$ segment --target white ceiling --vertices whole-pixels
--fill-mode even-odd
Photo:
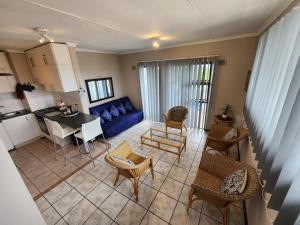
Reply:
[[[164,47],[205,40],[252,34],[256,34],[273,18],[285,9],[293,0],[0,0],[0,48],[25,49],[30,48],[38,44],[38,35],[31,29],[35,27],[41,27],[50,29],[49,36],[60,42],[72,42],[78,44],[78,48],[121,53],[151,48],[151,38],[158,36],[161,40],[161,47]]]

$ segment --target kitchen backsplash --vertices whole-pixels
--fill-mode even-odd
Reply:
[[[35,88],[37,89],[31,92],[26,91],[24,92],[30,109],[32,111],[34,111],[45,108],[55,106],[57,101],[55,97],[56,93],[49,92],[41,89]]]
[[[26,103],[16,97],[15,93],[1,93],[0,96],[0,106],[4,106],[2,107],[0,107],[0,112],[3,113],[7,113],[9,112],[21,110],[25,108],[24,105]]]

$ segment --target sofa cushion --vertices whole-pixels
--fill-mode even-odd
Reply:
[[[110,113],[105,109],[105,111],[104,109],[101,116],[106,120],[111,122],[112,121],[112,117]]]
[[[100,118],[100,123],[103,124],[105,123],[104,119],[101,117],[99,112],[97,111],[93,111],[92,114],[93,115]]]
[[[114,116],[114,117],[118,117],[119,116],[119,112],[117,108],[113,105],[112,105],[110,110],[110,114]]]
[[[133,110],[133,106],[132,105],[129,101],[126,101],[124,107],[125,105],[125,109],[128,111],[132,111]]]
[[[126,114],[126,110],[123,104],[121,103],[120,103],[117,108],[120,112],[120,113],[125,114]]]

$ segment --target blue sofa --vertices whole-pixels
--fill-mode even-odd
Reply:
[[[106,120],[104,124],[101,124],[102,129],[106,138],[113,137],[126,130],[132,126],[142,121],[144,117],[142,111],[134,108],[133,109],[132,111],[126,111],[126,114],[123,115],[122,113],[117,117],[112,117],[112,121],[110,122]],[[95,114],[95,112],[97,112],[101,114],[104,109],[108,110],[109,112],[112,105],[116,106],[120,104],[118,103],[123,103],[123,106],[127,100],[131,103],[128,97],[123,97],[109,102],[89,108],[89,111],[91,115]]]

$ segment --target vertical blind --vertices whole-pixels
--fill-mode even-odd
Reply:
[[[295,224],[300,210],[300,199],[291,197],[295,194],[295,187],[299,187],[299,182],[295,181],[300,171],[300,96],[299,92],[300,82],[300,8],[296,7],[283,17],[261,36],[258,45],[248,90],[244,112],[251,139],[258,163],[258,167],[262,170],[261,176],[266,182],[265,191],[272,193],[268,206],[279,211],[278,216],[274,224],[285,224],[283,225]],[[283,223],[283,218],[287,220]]]
[[[139,64],[140,83],[141,85],[142,101],[145,118],[155,121],[163,121],[162,115],[172,107],[178,105],[186,106],[189,110],[187,125],[190,128],[205,128],[207,118],[207,114],[210,98],[211,86],[213,77],[215,57],[210,57],[208,58],[185,59],[181,60],[171,60],[156,62],[148,62]]]

